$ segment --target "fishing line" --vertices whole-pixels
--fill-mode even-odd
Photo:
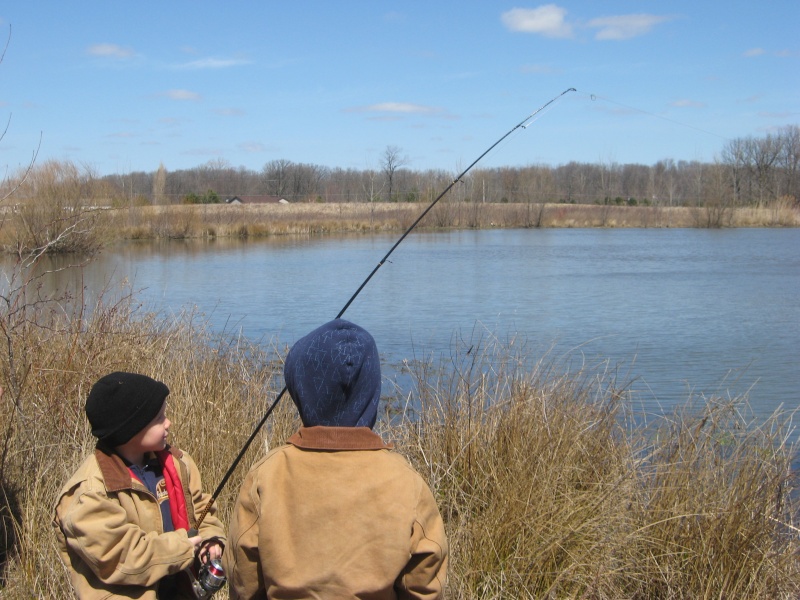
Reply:
[[[710,135],[726,141],[731,141],[726,137],[680,121],[638,108],[624,104],[600,95],[576,90],[577,93],[588,97],[593,102],[600,100],[622,107],[628,110],[640,113],[648,116],[666,121],[684,127],[696,130],[696,131]]]
[[[566,94],[571,91],[576,91],[575,88],[569,88],[552,99],[535,111],[529,115],[500,138],[486,150],[455,178],[429,205],[410,226],[390,249],[347,302],[335,318],[340,318],[370,280],[378,270],[399,245],[411,232],[416,226],[428,213],[442,197],[446,195],[454,185],[460,181],[478,162],[516,130],[522,128],[527,128],[531,120],[539,113]]]
[[[526,129],[534,122],[536,116],[569,92],[575,92],[576,88],[569,88],[551,99],[512,128],[489,147],[465,169],[450,182],[442,192],[438,195],[406,230],[377,264],[335,317],[337,319],[341,317],[364,288],[381,267],[386,263],[389,257],[400,244],[415,228],[418,224],[430,211],[477,163],[502,142],[518,129]],[[284,386],[247,440],[218,485],[196,522],[195,529],[199,529],[200,525],[209,511],[256,436],[287,391],[288,387]]]

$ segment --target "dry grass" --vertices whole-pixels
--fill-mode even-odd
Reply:
[[[391,232],[405,231],[427,207],[420,203],[315,203],[230,206],[224,205],[135,206],[130,208],[96,209],[74,208],[67,211],[60,204],[52,207],[44,202],[42,210],[25,207],[0,214],[0,249],[16,253],[29,247],[47,247],[49,251],[86,251],[120,240],[207,238],[257,238],[269,236]],[[463,203],[442,201],[419,223],[419,229],[554,228],[706,228],[729,227],[800,227],[800,210],[787,201],[763,208],[675,207],[649,207],[608,205]]]
[[[226,206],[222,205],[137,207],[107,211],[110,225],[116,239],[182,238],[192,237],[259,237],[298,234],[393,231],[409,226],[415,217],[414,209],[419,210],[416,205],[374,204],[313,204]]]
[[[777,414],[762,424],[745,421],[742,402],[718,403],[712,399],[695,412],[686,407],[645,427],[625,425],[631,420],[623,388],[602,370],[562,376],[554,365],[541,362],[532,370],[508,355],[505,348],[460,353],[443,370],[417,365],[415,396],[422,405],[419,414],[390,431],[403,439],[400,445],[435,487],[447,524],[453,552],[449,598],[794,598],[800,591],[800,565],[797,560],[796,506],[789,503],[792,450],[786,442],[787,415]]]
[[[2,430],[4,452],[0,466],[0,508],[6,516],[3,543],[10,551],[0,570],[0,594],[5,598],[67,598],[72,596],[65,571],[57,554],[51,529],[52,509],[59,488],[94,446],[82,407],[91,384],[104,374],[116,370],[130,370],[148,374],[167,383],[171,390],[169,405],[174,443],[188,450],[202,467],[205,486],[213,489],[261,415],[267,400],[274,395],[275,353],[240,339],[213,336],[196,315],[185,314],[173,319],[139,312],[131,298],[125,297],[116,302],[92,308],[91,317],[55,311],[39,315],[38,324],[29,323],[13,330],[13,364],[5,353],[0,357],[1,381],[6,392],[2,400],[3,421]],[[280,408],[220,497],[219,507],[227,511],[247,466],[270,440],[283,440],[294,426],[290,403]]]
[[[800,594],[800,578],[791,457],[784,414],[754,425],[741,416],[741,405],[713,403],[633,427],[622,384],[601,369],[569,375],[546,359],[532,367],[512,346],[465,350],[457,347],[447,363],[422,361],[410,367],[411,389],[391,393],[379,427],[429,480],[439,500],[452,546],[449,598],[794,598]],[[50,526],[52,504],[59,487],[93,446],[82,408],[89,386],[101,375],[116,369],[141,371],[168,383],[174,442],[196,456],[207,489],[215,486],[283,383],[278,371],[284,348],[266,348],[235,337],[211,334],[203,318],[190,313],[168,318],[139,310],[133,298],[125,296],[87,310],[37,310],[36,316],[10,329],[9,350],[0,354],[0,382],[7,392],[2,401],[2,506],[8,546],[0,582],[2,598],[72,598]],[[225,522],[245,470],[266,448],[284,440],[298,424],[292,403],[284,400],[218,500]]]
[[[421,203],[350,203],[332,204],[312,204],[223,206],[219,205],[142,207],[108,210],[104,229],[115,239],[138,239],[204,237],[259,237],[291,234],[354,233],[406,230],[425,208]],[[800,227],[800,211],[787,205],[764,208],[745,208],[717,210],[713,208],[600,206],[595,205],[543,204],[452,203],[443,201],[436,205],[420,224],[419,228],[519,228],[536,227],[559,228],[614,227],[658,228],[715,227]]]

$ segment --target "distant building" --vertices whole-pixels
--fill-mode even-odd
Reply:
[[[289,202],[285,199],[278,196],[266,195],[253,195],[251,196],[235,196],[226,198],[225,203],[229,205],[254,204],[288,204]]]

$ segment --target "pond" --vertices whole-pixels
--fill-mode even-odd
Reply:
[[[495,340],[523,348],[533,362],[544,356],[572,368],[603,365],[630,381],[634,401],[648,411],[661,412],[695,397],[748,395],[752,410],[763,416],[780,407],[795,409],[800,398],[800,229],[525,229],[412,233],[397,249],[343,315],[367,328],[374,336],[383,355],[387,376],[403,359],[448,357],[456,347],[487,346]],[[397,234],[337,237],[284,238],[261,241],[223,240],[196,242],[124,243],[105,251],[79,273],[91,294],[113,281],[128,280],[148,308],[170,312],[193,307],[206,315],[214,328],[282,347],[335,316],[397,239]],[[59,274],[58,285],[76,273]]]

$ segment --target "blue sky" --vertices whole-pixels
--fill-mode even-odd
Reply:
[[[138,2],[61,0],[0,3],[0,31],[3,41],[12,33],[0,70],[0,123],[9,127],[0,143],[0,165],[6,173],[28,162],[40,139],[39,159],[73,160],[102,174],[189,168],[218,160],[257,171],[274,158],[354,169],[379,168],[381,154],[388,145],[399,147],[411,168],[459,171],[517,123],[568,88],[577,88],[540,113],[530,128],[521,129],[483,160],[482,166],[603,162],[652,164],[661,159],[713,161],[729,139],[762,135],[800,122],[800,4],[797,0],[663,1],[561,1],[553,4],[487,1],[320,1]]]

